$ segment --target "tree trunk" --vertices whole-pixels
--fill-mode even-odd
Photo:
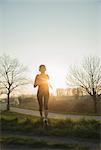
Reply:
[[[9,101],[10,97],[10,93],[8,93],[7,96],[7,109],[9,112],[10,108],[10,102]]]
[[[93,97],[94,107],[94,112],[97,113],[97,101],[96,96],[93,95],[92,99]]]

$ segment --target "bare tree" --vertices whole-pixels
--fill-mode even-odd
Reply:
[[[97,111],[97,101],[99,97],[100,99],[101,93],[101,60],[99,57],[89,56],[91,57],[84,58],[83,64],[82,62],[80,69],[76,66],[70,68],[70,72],[68,76],[67,74],[67,83],[81,87],[82,89],[92,97],[94,104],[94,109],[96,113]]]
[[[5,94],[7,94],[7,110],[11,109],[10,108],[10,104],[9,100],[10,98],[10,94],[17,88],[22,85],[24,85],[28,83],[28,81],[25,74],[26,72],[26,67],[25,67],[19,63],[17,59],[14,59],[9,56],[5,55],[4,55],[0,57],[0,89],[5,90]]]

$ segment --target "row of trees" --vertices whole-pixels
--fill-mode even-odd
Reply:
[[[82,90],[91,96],[94,103],[94,109],[96,113],[97,111],[97,102],[99,98],[100,100],[101,94],[101,59],[98,57],[92,56],[84,59],[84,60],[80,67],[75,66],[70,68],[70,70],[67,76],[67,84],[70,85],[82,88]],[[5,92],[6,95],[7,93],[7,110],[9,110],[9,101],[11,93],[20,86],[30,83],[26,76],[26,73],[27,69],[22,64],[21,65],[17,59],[14,59],[9,56],[5,55],[4,55],[0,57],[0,90]]]

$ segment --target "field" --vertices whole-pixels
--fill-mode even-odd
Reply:
[[[93,120],[87,120],[83,119],[77,120],[65,119],[67,120],[61,120],[49,119],[49,125],[48,127],[44,126],[42,121],[40,118],[27,115],[22,115],[18,113],[4,112],[3,113],[2,111],[0,120],[1,132],[0,141],[2,150],[11,150],[23,149],[23,148],[27,150],[36,149],[45,149],[49,150],[54,149],[60,150],[64,149],[71,150],[100,150],[100,128],[101,124],[99,121]]]
[[[82,114],[94,114],[94,105],[92,99],[88,96],[79,97],[78,100],[76,97],[72,96],[63,96],[59,97],[55,96],[50,96],[49,105],[49,111],[51,112],[68,113],[79,114],[77,113]],[[35,110],[38,110],[38,104],[36,96],[31,96],[25,97],[27,96],[23,96],[19,97],[19,99],[20,104],[17,107]],[[97,114],[101,114],[101,100],[98,100],[97,109]]]

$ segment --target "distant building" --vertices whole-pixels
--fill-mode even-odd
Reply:
[[[67,96],[67,89],[60,88],[59,87],[56,91],[57,96]]]
[[[0,111],[8,110],[7,109],[7,99],[6,98],[2,98],[1,100],[0,98]],[[15,106],[19,105],[19,99],[16,97],[10,99],[10,104],[11,106]]]
[[[56,91],[57,96],[76,96],[74,95],[83,96],[84,95],[83,90],[81,88],[77,87],[78,88],[65,88],[67,89],[62,88],[58,88]]]
[[[3,111],[7,109],[7,103],[3,100],[1,101],[0,102],[0,111]]]

